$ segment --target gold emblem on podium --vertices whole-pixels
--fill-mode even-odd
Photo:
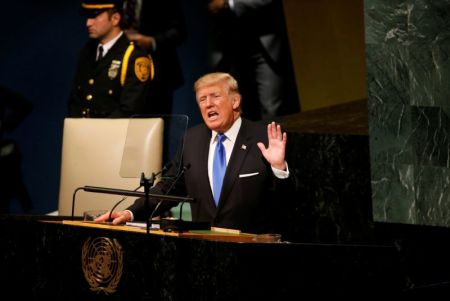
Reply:
[[[121,278],[123,266],[123,255],[122,248],[116,239],[112,239],[104,237],[99,237],[92,239],[90,236],[83,244],[81,257],[84,276],[89,285],[91,290],[97,292],[103,291],[106,294],[114,293]]]

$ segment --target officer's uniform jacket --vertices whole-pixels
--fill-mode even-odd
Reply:
[[[99,117],[112,118],[129,117],[135,114],[139,114],[142,108],[149,85],[149,82],[153,79],[154,73],[153,61],[149,55],[143,50],[135,46],[123,34],[101,60],[96,61],[98,41],[94,40],[90,40],[82,50],[80,55],[72,93],[69,102],[69,117]]]

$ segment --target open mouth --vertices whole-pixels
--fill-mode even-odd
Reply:
[[[214,111],[210,111],[209,113],[208,111],[208,117],[209,119],[213,119],[213,120],[217,118],[218,117],[218,113]]]

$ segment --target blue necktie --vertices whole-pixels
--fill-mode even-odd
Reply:
[[[217,142],[214,154],[213,165],[213,193],[216,206],[218,205],[224,176],[226,169],[226,151],[224,146],[222,142],[227,138],[224,134],[217,134]]]

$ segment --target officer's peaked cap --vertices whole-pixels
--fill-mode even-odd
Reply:
[[[122,11],[123,7],[123,0],[83,0],[81,3],[81,13],[89,17],[94,17],[106,10],[111,9],[115,9],[119,11]]]

